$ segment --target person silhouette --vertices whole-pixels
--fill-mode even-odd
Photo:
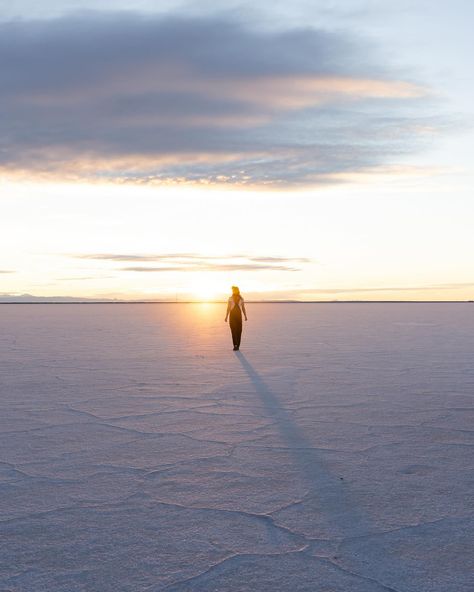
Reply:
[[[230,326],[232,335],[233,347],[233,351],[238,351],[240,347],[242,328],[242,312],[247,322],[247,317],[244,300],[240,293],[238,286],[232,286],[232,295],[228,300],[225,322],[227,322],[230,316]]]

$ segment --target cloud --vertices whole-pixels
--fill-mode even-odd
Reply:
[[[123,12],[82,13],[44,21],[16,21],[0,23],[0,68],[2,72],[0,107],[7,115],[0,125],[0,171],[152,183],[221,183],[278,186],[341,182],[337,175],[377,166],[420,146],[420,128],[437,124],[428,116],[420,117],[419,105],[425,105],[427,90],[379,65],[372,47],[350,34],[306,28],[262,31],[226,17],[142,15]]]
[[[72,276],[70,277],[65,277],[55,278],[56,281],[79,281],[90,280],[107,279],[111,279],[115,276],[84,276],[82,277]]]
[[[385,292],[406,292],[435,291],[452,290],[468,288],[474,288],[474,282],[466,282],[462,283],[446,283],[430,285],[416,286],[401,286],[377,287],[355,288],[307,288],[298,290],[299,293],[312,294],[333,294],[356,293]]]
[[[103,253],[95,253],[91,254],[81,254],[69,255],[72,257],[82,259],[97,260],[120,261],[131,261],[152,262],[173,260],[176,259],[186,261],[198,259],[199,260],[221,259],[222,257],[203,256],[193,253],[178,253],[156,254],[125,254]],[[236,258],[241,256],[232,256]]]
[[[252,264],[248,263],[236,264],[222,264],[216,263],[214,264],[185,265],[173,267],[156,267],[134,266],[121,268],[122,271],[149,272],[167,272],[174,271],[185,272],[196,271],[200,272],[209,271],[263,271],[267,270],[290,271],[299,271],[299,268],[292,267],[281,265],[273,265],[269,264],[265,265],[261,264]]]
[[[0,274],[5,274],[16,273],[15,271],[11,270],[0,270]]]
[[[156,261],[179,260],[184,261],[203,260],[208,261],[212,260],[233,259],[247,259],[251,261],[262,262],[310,262],[312,259],[297,257],[298,258],[268,256],[270,257],[261,257],[249,256],[244,254],[215,256],[211,256],[194,253],[175,253],[153,254],[126,254],[104,253],[94,253],[90,254],[74,254],[69,256],[76,258],[98,260],[121,261]]]
[[[263,271],[267,270],[290,271],[299,271],[302,264],[312,263],[309,258],[274,257],[256,257],[239,254],[238,255],[208,256],[192,253],[137,254],[94,253],[96,254],[77,254],[68,256],[81,259],[113,262],[150,263],[163,263],[163,265],[156,266],[134,265],[119,268],[120,271],[149,272],[230,271]]]

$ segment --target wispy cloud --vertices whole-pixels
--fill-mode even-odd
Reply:
[[[244,254],[232,254],[217,256],[212,256],[195,253],[186,253],[171,253],[149,254],[128,254],[102,253],[80,254],[72,254],[67,256],[82,259],[121,261],[149,261],[182,260],[186,261],[201,260],[209,261],[211,260],[234,259],[246,259],[258,262],[298,262],[305,263],[313,261],[308,258],[296,257],[298,258],[271,256],[264,257],[256,256],[251,256]]]
[[[196,264],[194,265],[184,264],[178,267],[156,267],[134,266],[121,268],[122,271],[150,272],[191,271],[197,271],[201,272],[206,271],[262,271],[267,270],[290,271],[299,271],[299,268],[282,265],[260,264],[240,263],[242,264],[231,264],[216,263],[212,264]]]
[[[0,274],[8,274],[17,273],[14,270],[0,270]]]
[[[303,294],[335,294],[360,293],[383,292],[414,292],[435,291],[452,290],[470,288],[474,288],[474,282],[459,283],[445,283],[429,285],[407,286],[389,286],[385,287],[381,286],[377,287],[355,288],[348,287],[346,288],[307,288],[298,290],[298,293]]]
[[[107,279],[111,279],[115,276],[71,276],[69,277],[65,277],[55,278],[56,281],[83,281],[90,280]]]
[[[223,257],[205,256],[194,253],[176,253],[154,254],[130,254],[98,253],[93,253],[91,254],[75,254],[70,256],[75,258],[93,260],[124,261],[131,261],[152,262],[174,260],[178,259],[184,261],[200,260],[204,259],[208,260],[215,259],[220,259]],[[234,256],[232,257],[246,257],[244,256]]]
[[[222,183],[278,186],[341,182],[337,175],[377,166],[418,147],[423,135],[416,131],[426,126],[435,127],[437,122],[419,112],[429,94],[423,86],[381,66],[372,47],[349,33],[302,28],[283,31],[261,31],[225,17],[142,16],[125,12],[89,13],[42,21],[17,21],[0,23],[0,68],[2,72],[0,107],[8,116],[0,125],[0,167],[3,171],[66,175],[151,183]]]
[[[136,254],[93,253],[91,254],[77,254],[68,256],[81,259],[105,261],[115,263],[119,262],[144,263],[160,263],[164,265],[133,265],[117,268],[122,271],[151,272],[201,271],[262,271],[267,270],[290,271],[297,271],[301,270],[301,265],[311,263],[312,259],[297,257],[297,258],[273,256],[265,257],[258,257],[239,254],[237,255],[209,256],[193,253]]]

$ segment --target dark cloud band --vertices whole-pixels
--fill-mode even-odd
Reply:
[[[221,183],[278,186],[340,182],[341,175],[385,163],[390,158],[419,146],[416,131],[420,126],[418,104],[425,99],[425,90],[412,82],[402,81],[380,66],[368,46],[346,34],[309,29],[263,32],[224,18],[161,17],[109,12],[66,17],[49,21],[18,21],[0,24],[0,67],[2,74],[0,109],[7,115],[0,124],[0,169],[12,172],[26,170],[45,174],[156,183]]]

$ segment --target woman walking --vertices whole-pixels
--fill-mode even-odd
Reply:
[[[243,297],[240,294],[240,289],[236,286],[232,286],[232,295],[228,300],[227,310],[225,320],[226,323],[230,315],[230,326],[232,334],[233,346],[233,350],[235,351],[239,350],[241,340],[242,326],[242,312],[247,322],[247,318],[246,311]]]

